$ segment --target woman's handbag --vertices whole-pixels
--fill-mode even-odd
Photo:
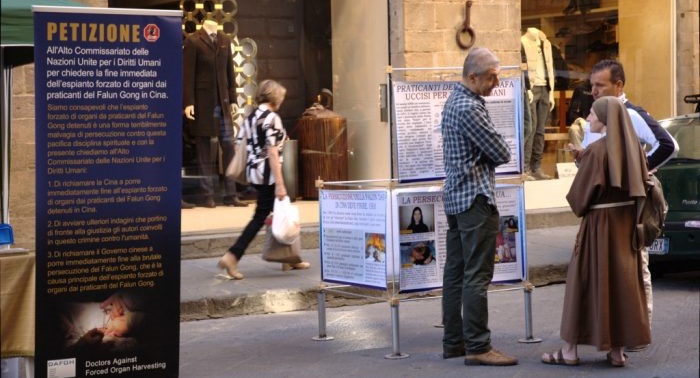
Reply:
[[[262,249],[262,257],[265,261],[292,264],[297,264],[303,262],[300,256],[301,246],[301,240],[297,237],[295,241],[290,245],[280,243],[272,234],[271,226],[268,226],[267,229],[264,243]]]
[[[248,184],[246,169],[248,157],[247,142],[246,138],[236,140],[234,151],[234,157],[227,167],[226,176],[233,178],[238,183],[244,185]]]

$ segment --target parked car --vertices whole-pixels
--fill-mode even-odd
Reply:
[[[685,102],[697,104],[695,113],[680,116],[658,121],[676,140],[679,146],[678,155],[660,168],[656,174],[661,182],[669,208],[662,234],[649,249],[652,272],[658,275],[669,269],[672,262],[683,262],[685,267],[693,268],[700,265],[700,94],[685,97]]]

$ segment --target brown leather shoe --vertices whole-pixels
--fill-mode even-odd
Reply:
[[[516,358],[508,356],[494,349],[492,349],[487,352],[480,354],[469,354],[465,356],[464,363],[466,365],[477,365],[500,366],[506,366],[517,365],[518,361]]]

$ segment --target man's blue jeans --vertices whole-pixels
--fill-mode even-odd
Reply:
[[[442,306],[444,330],[443,343],[443,351],[452,351],[465,349],[468,354],[479,354],[487,352],[491,349],[491,339],[488,323],[487,289],[493,277],[496,246],[496,237],[499,227],[499,214],[496,207],[487,203],[487,197],[478,194],[470,209],[462,213],[447,216],[448,226],[446,241],[446,260],[444,269]]]

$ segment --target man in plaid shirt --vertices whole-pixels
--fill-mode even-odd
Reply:
[[[517,359],[503,354],[492,348],[488,319],[487,290],[494,273],[494,255],[496,248],[496,236],[499,226],[499,216],[495,201],[495,167],[508,162],[510,158],[510,152],[504,137],[496,131],[481,96],[488,96],[499,83],[498,75],[500,70],[498,58],[487,48],[474,48],[467,56],[464,63],[461,83],[454,88],[443,109],[441,127],[446,178],[444,189],[444,204],[449,228],[446,239],[446,260],[444,269],[442,302],[444,331],[443,342],[443,358],[465,356],[464,365],[514,365],[518,363]]]

